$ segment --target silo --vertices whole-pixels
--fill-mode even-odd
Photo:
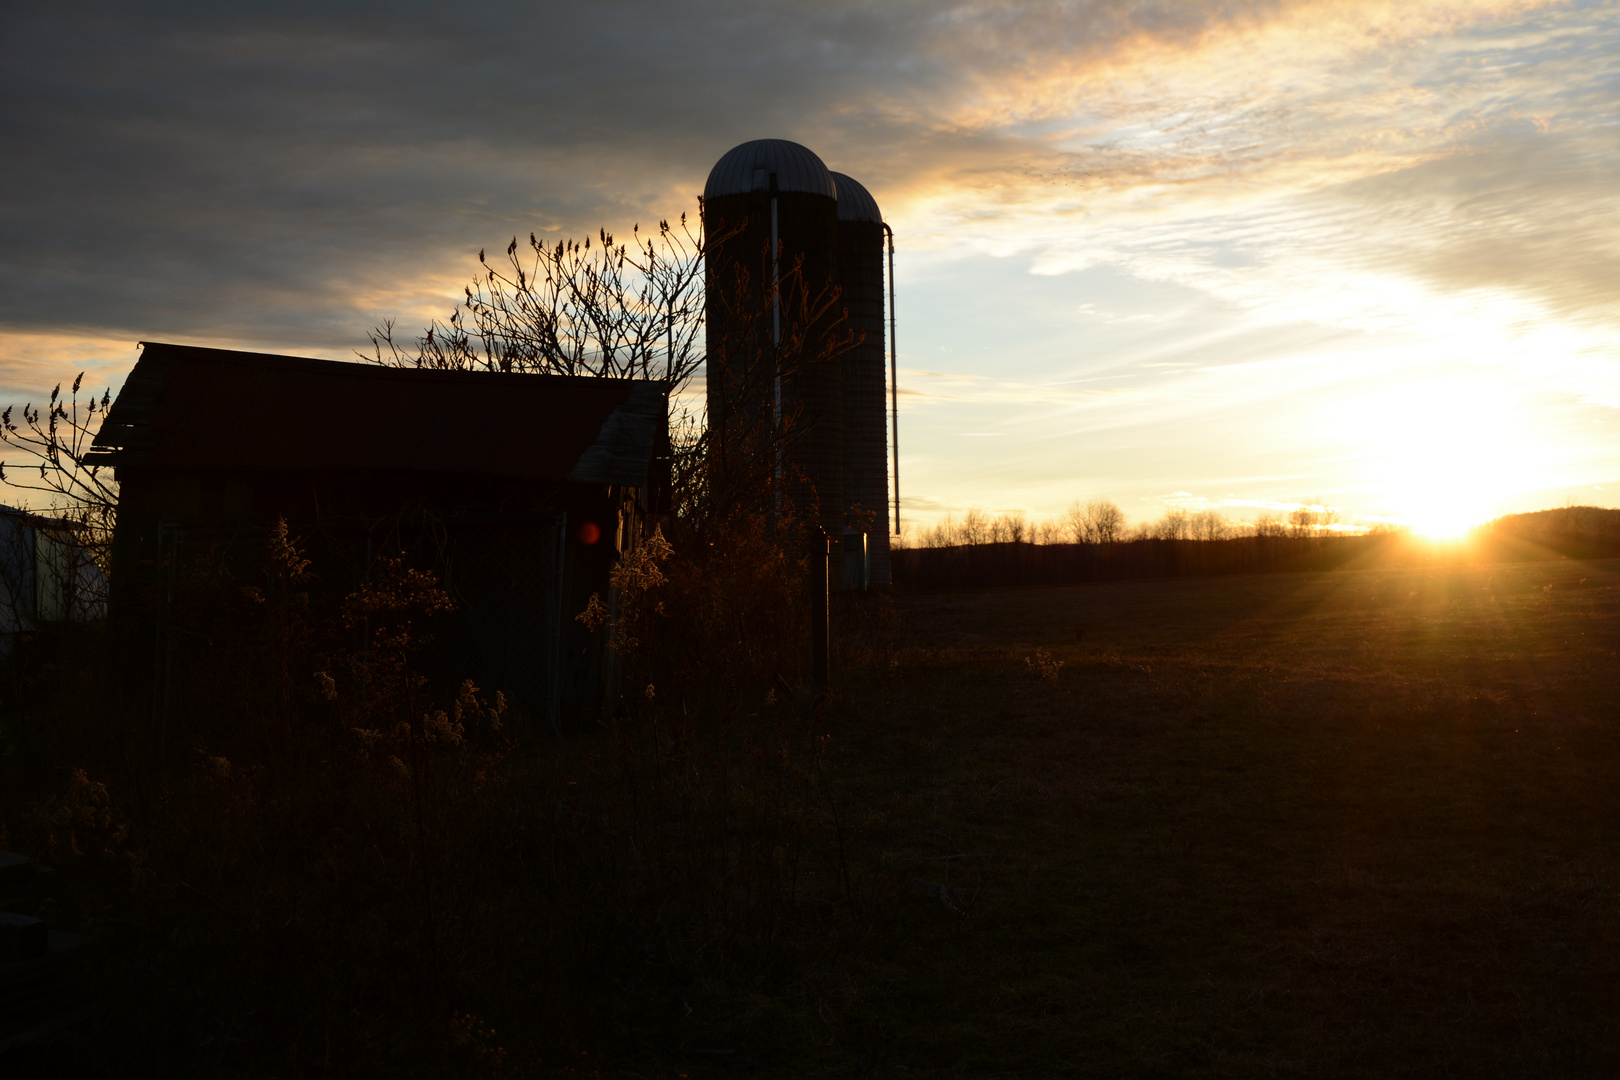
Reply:
[[[741,328],[730,308],[740,272],[747,274],[756,298],[777,272],[785,274],[802,255],[803,279],[812,300],[835,281],[838,243],[837,188],[823,161],[807,148],[786,140],[764,139],[741,144],[724,155],[712,169],[705,187],[705,229],[710,241],[705,270],[707,305],[708,407],[711,430],[722,430],[740,414],[768,415],[778,400],[790,414],[796,408],[804,433],[779,470],[801,514],[818,503],[817,521],[834,537],[842,534],[847,503],[843,490],[842,360],[818,363],[805,359],[790,379],[773,381],[771,373],[749,368],[756,363],[770,363],[772,342],[789,332],[795,304],[784,294],[780,311],[755,309],[758,320]]]
[[[887,428],[884,278],[884,225],[879,207],[865,187],[846,175],[835,172],[831,175],[837,188],[838,242],[837,280],[842,287],[849,323],[862,343],[843,355],[842,400],[844,445],[843,462],[843,490],[846,503],[863,511],[866,535],[865,550],[872,586],[887,587],[890,583],[889,544],[889,479],[887,465]],[[851,536],[851,552],[859,546]]]

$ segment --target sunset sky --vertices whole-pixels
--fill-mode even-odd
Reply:
[[[1110,496],[1137,522],[1179,505],[1244,518],[1318,499],[1350,522],[1398,521],[1434,528],[1568,502],[1613,505],[1620,480],[1620,7],[1613,3],[1121,3],[738,3],[5,5],[0,31],[0,404],[39,399],[82,367],[116,390],[142,338],[347,359],[384,318],[412,329],[450,310],[482,247],[501,248],[512,234],[580,235],[692,212],[711,164],[735,143],[768,136],[799,141],[870,188],[897,234],[902,470],[907,521],[918,526],[971,507],[1049,517],[1073,500]]]

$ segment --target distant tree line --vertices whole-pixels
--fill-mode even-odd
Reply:
[[[1020,510],[993,516],[978,508],[969,509],[959,520],[950,514],[933,526],[901,538],[898,547],[941,548],[1009,543],[1110,545],[1135,540],[1214,541],[1248,537],[1310,537],[1337,533],[1338,515],[1318,499],[1299,504],[1284,514],[1279,511],[1263,512],[1251,522],[1231,519],[1214,510],[1195,511],[1171,506],[1160,519],[1130,528],[1122,508],[1107,498],[1074,502],[1051,521],[1032,521]]]
[[[1620,555],[1620,509],[1573,505],[1548,510],[1508,515],[1496,519],[1476,530],[1475,538],[1478,545],[1505,558],[1535,558],[1540,553],[1550,553],[1569,558],[1600,558]]]
[[[895,549],[891,556],[895,586],[906,591],[933,591],[965,588],[1075,584],[1104,581],[1245,573],[1340,569],[1373,557],[1404,539],[1399,533],[1355,536],[1326,536],[1252,535],[1215,540],[1137,536],[1114,543],[995,543],[926,548],[918,547]]]
[[[1113,504],[1076,504],[1061,519],[1069,531],[1024,525],[1022,539],[1010,539],[1017,515],[993,519],[972,510],[958,524],[947,520],[921,536],[922,543],[895,549],[891,557],[895,586],[905,591],[934,591],[966,588],[1078,584],[1088,582],[1247,573],[1321,571],[1403,565],[1620,557],[1620,510],[1591,507],[1572,507],[1501,517],[1475,530],[1465,542],[1435,545],[1402,530],[1382,527],[1357,535],[1329,531],[1321,508],[1301,507],[1287,517],[1264,515],[1254,524],[1233,526],[1223,535],[1215,535],[1204,515],[1172,511],[1163,519],[1112,540],[1102,540],[1092,516]],[[963,542],[970,536],[988,537],[977,543]]]

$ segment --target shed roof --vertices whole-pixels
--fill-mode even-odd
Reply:
[[[846,174],[831,172],[838,194],[838,217],[840,221],[852,221],[882,223],[883,218],[875,199],[865,187]]]
[[[83,527],[80,524],[64,519],[46,517],[25,509],[0,504],[0,516],[24,527],[67,530],[77,530]]]
[[[795,142],[777,139],[761,139],[741,144],[726,153],[713,167],[705,185],[704,198],[708,199],[769,189],[769,175],[776,174],[778,191],[814,193],[837,199],[838,191],[826,166],[814,152]]]
[[[275,470],[396,470],[642,486],[647,483],[649,463],[667,429],[667,390],[662,382],[584,377],[413,369],[144,342],[142,355],[108,413],[94,444],[93,461],[118,466]]]

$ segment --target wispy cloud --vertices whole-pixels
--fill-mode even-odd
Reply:
[[[1091,229],[1125,214],[1186,218],[1188,212],[1390,171],[1458,152],[1463,138],[1506,124],[1588,125],[1609,97],[1600,89],[1575,95],[1553,61],[1606,79],[1616,51],[1575,23],[1612,21],[1612,11],[1571,12],[1501,43],[1487,34],[1528,5],[1382,4],[916,4],[880,5],[543,6],[450,11],[438,6],[174,5],[157,14],[118,7],[58,5],[8,16],[4,148],[0,322],[305,339],[325,345],[354,340],[379,308],[420,315],[472,251],[518,230],[588,231],[689,208],[711,161],[732,142],[770,132],[799,137],[868,182],[909,232],[908,239],[1049,250],[1054,270],[1073,263]],[[1510,49],[1533,50],[1517,63],[1480,61]],[[1456,35],[1483,26],[1471,50]]]
[[[82,362],[114,371],[137,337],[241,345],[342,358],[389,316],[410,327],[448,309],[472,268],[472,253],[531,230],[552,235],[625,227],[692,208],[710,164],[735,142],[768,135],[800,139],[871,188],[901,236],[901,311],[925,309],[928,291],[995,256],[1043,306],[1011,296],[950,311],[959,336],[998,343],[996,362],[909,354],[902,385],[913,480],[940,484],[939,505],[1017,486],[1032,511],[1106,484],[1145,500],[1182,488],[1212,431],[1242,447],[1218,475],[1255,478],[1255,498],[1302,497],[1284,486],[1329,468],[1267,461],[1255,431],[1298,440],[1290,420],[1442,361],[1454,377],[1620,408],[1620,153],[1620,9],[1612,4],[1357,0],[1306,2],[754,3],[731,1],[675,5],[173,4],[157,8],[61,3],[5,11],[0,96],[0,386],[24,397]],[[1045,288],[1105,271],[1137,283],[1151,308]],[[1349,460],[1353,444],[1307,441],[1312,462]],[[953,458],[935,432],[981,449]],[[1347,491],[1366,481],[1334,464]],[[1037,466],[1011,456],[1043,445]],[[902,328],[903,352],[924,335]]]
[[[1037,404],[1050,407],[1081,406],[1115,403],[1122,397],[1141,395],[1141,391],[1125,388],[1087,388],[1053,382],[1029,383],[994,379],[980,374],[940,372],[906,368],[900,371],[899,396],[915,407],[925,407],[932,403],[1015,404]]]

